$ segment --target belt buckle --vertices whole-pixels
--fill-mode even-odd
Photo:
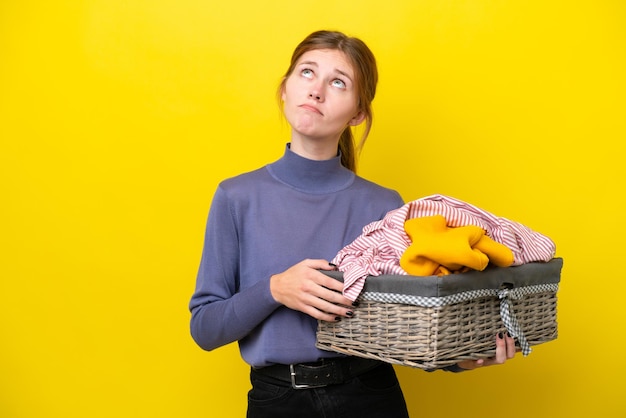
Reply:
[[[297,384],[296,381],[296,374],[295,369],[293,364],[289,364],[291,383],[293,389],[301,390],[302,389],[308,389],[325,387],[328,385],[324,384],[313,385],[311,384]]]

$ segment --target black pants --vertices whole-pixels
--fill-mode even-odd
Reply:
[[[252,370],[250,376],[252,387],[248,394],[248,407],[247,418],[402,418],[409,418],[405,401],[393,367],[385,362],[381,365],[363,373],[342,384],[330,385],[321,388],[301,389],[293,389],[290,384],[261,374]]]

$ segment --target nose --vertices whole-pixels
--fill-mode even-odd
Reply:
[[[318,84],[317,84],[313,86],[312,85],[309,95],[310,98],[319,102],[322,102],[324,99],[323,88]]]

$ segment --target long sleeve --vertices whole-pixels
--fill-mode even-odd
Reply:
[[[204,246],[196,284],[196,288],[189,305],[192,314],[191,321],[191,335],[199,346],[207,351],[240,339],[247,335],[279,306],[270,293],[269,280],[260,280],[249,288],[239,289],[239,242],[237,226],[225,192],[219,187],[213,199],[206,227]]]

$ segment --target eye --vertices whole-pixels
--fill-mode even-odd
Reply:
[[[302,70],[301,71],[301,75],[304,77],[308,78],[312,78],[313,76],[313,71],[310,69],[306,68]]]
[[[345,82],[340,79],[336,79],[332,81],[332,85],[335,87],[343,89],[347,88]]]

